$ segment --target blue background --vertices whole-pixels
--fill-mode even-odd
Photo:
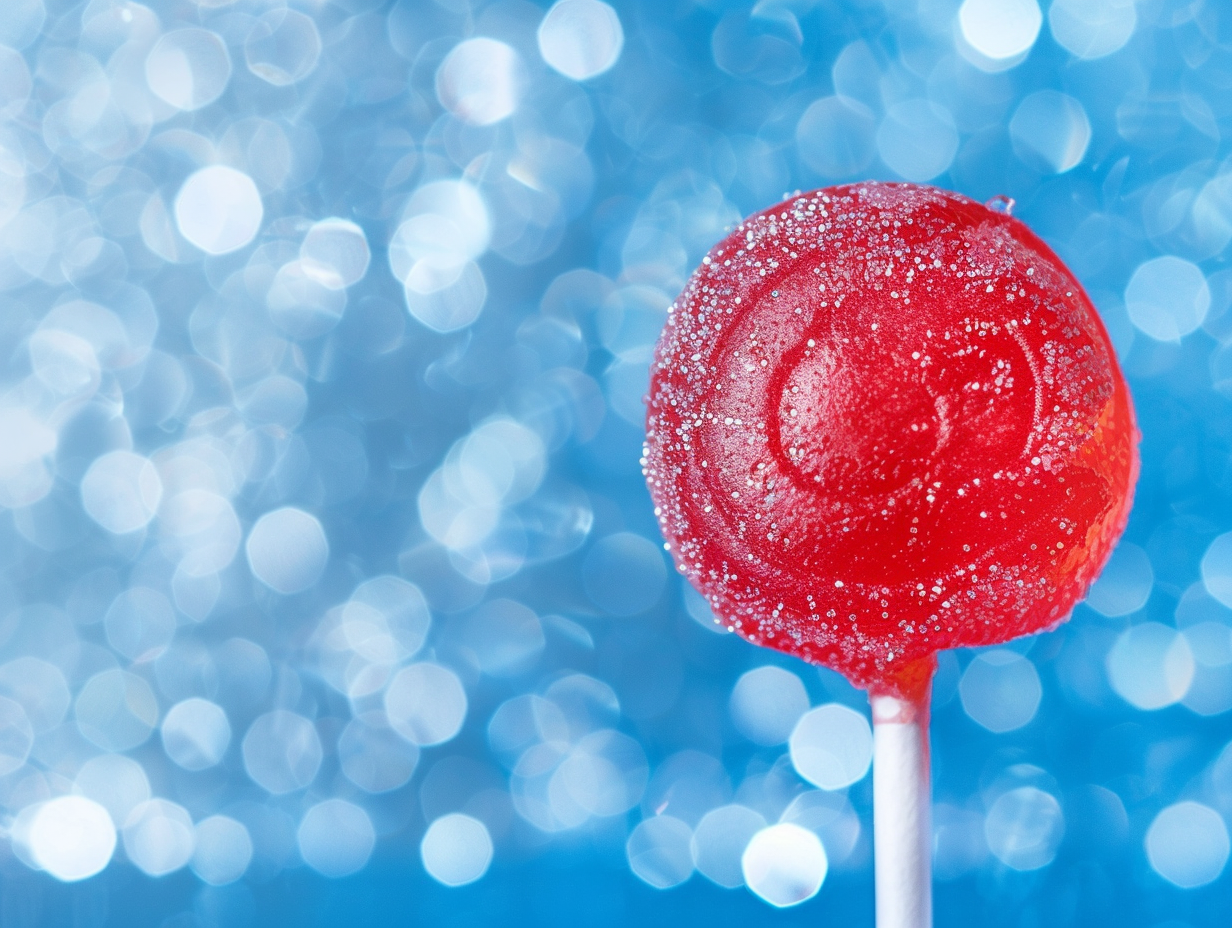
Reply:
[[[498,706],[577,671],[609,685],[621,704],[610,724],[640,744],[649,776],[686,749],[717,757],[734,787],[753,772],[777,769],[801,792],[781,745],[755,745],[731,721],[730,690],[744,671],[773,663],[799,676],[813,706],[834,701],[867,712],[863,696],[838,677],[704,628],[710,619],[652,546],[661,543],[640,472],[640,407],[649,347],[682,280],[729,225],[795,191],[864,177],[926,181],[984,200],[999,195],[1070,264],[1103,314],[1130,382],[1142,431],[1142,474],[1125,542],[1136,547],[1102,587],[1101,609],[1079,606],[1069,625],[1012,648],[1035,665],[1043,694],[1025,724],[998,735],[970,717],[958,685],[974,654],[947,657],[937,683],[932,733],[935,801],[963,810],[974,857],[957,859],[935,888],[937,924],[1199,928],[1225,924],[1232,899],[1226,871],[1204,886],[1183,890],[1153,868],[1143,842],[1159,811],[1186,800],[1232,814],[1229,717],[1232,665],[1182,645],[1215,694],[1201,713],[1182,703],[1187,681],[1162,708],[1145,710],[1110,678],[1109,655],[1128,629],[1148,622],[1182,630],[1201,620],[1232,628],[1231,561],[1206,551],[1232,525],[1227,246],[1232,237],[1232,10],[1216,0],[1103,3],[1113,32],[1135,19],[1121,47],[1090,61],[1064,46],[1045,4],[1033,39],[1000,61],[981,54],[951,0],[615,3],[625,42],[612,69],[576,82],[545,65],[535,34],[548,7],[523,2],[338,0],[290,5],[316,22],[320,57],[296,80],[273,84],[248,67],[250,34],[271,3],[19,1],[0,37],[29,69],[0,72],[0,144],[26,182],[0,233],[0,342],[5,390],[25,398],[40,375],[30,341],[53,307],[73,298],[152,307],[158,327],[125,363],[102,363],[93,392],[48,419],[57,436],[41,495],[7,505],[0,518],[5,661],[55,650],[32,629],[52,627],[94,649],[61,665],[74,696],[94,671],[120,666],[148,681],[163,711],[193,691],[191,666],[166,662],[188,643],[209,655],[240,635],[268,653],[273,680],[244,711],[231,711],[232,741],[217,768],[193,775],[169,763],[156,733],[130,749],[158,794],[186,806],[195,821],[247,801],[270,804],[296,822],[313,803],[335,795],[366,809],[377,830],[376,850],[358,873],[329,880],[290,854],[263,864],[262,843],[244,880],[208,887],[187,869],[152,879],[123,858],[83,884],[65,885],[0,852],[0,925],[842,924],[872,925],[871,780],[864,776],[846,794],[861,835],[810,902],[783,910],[694,874],[679,887],[657,891],[631,872],[624,842],[649,807],[544,834],[516,813],[487,731]],[[262,515],[290,505],[318,519],[329,549],[305,588],[279,593],[241,545],[217,572],[220,591],[200,616],[180,604],[161,516],[137,532],[111,534],[85,511],[82,482],[92,460],[120,448],[151,457],[201,433],[250,449],[209,422],[225,411],[251,439],[255,463],[228,496],[244,538]],[[422,589],[433,618],[421,658],[451,667],[467,690],[467,720],[455,738],[423,748],[410,783],[381,796],[362,792],[340,774],[333,743],[358,706],[329,683],[315,629],[367,577],[394,573]],[[389,252],[409,201],[425,184],[465,178],[484,200],[490,239],[463,257],[481,271],[486,293],[473,319],[416,316]],[[426,525],[423,489],[456,445],[495,416],[518,422],[538,440],[544,474],[525,497],[496,505],[498,524],[476,541],[451,545]],[[362,228],[373,257],[345,294],[345,306],[286,315],[233,285],[240,270],[273,277],[316,221],[333,215]],[[135,220],[159,196],[167,212],[190,174],[217,161],[256,177],[264,212],[255,238],[224,254],[204,254],[181,227],[157,234]],[[228,49],[230,72],[215,100],[182,112],[152,100],[141,66],[158,34],[188,25],[213,31]],[[247,770],[239,742],[256,713],[288,707],[316,723],[326,759],[308,789],[270,798]],[[1018,870],[981,845],[984,816],[1001,791],[1025,783],[1055,796],[1065,820],[1045,867]],[[493,790],[494,862],[478,883],[449,890],[424,871],[418,845],[437,814],[468,808],[481,790]],[[486,35],[514,50],[512,111],[483,126],[450,109],[439,68],[459,41]],[[142,585],[177,603],[173,646],[160,658],[132,660],[101,621],[115,595]],[[72,714],[14,777],[38,773],[52,794],[70,789],[73,765],[103,750],[74,731]],[[528,638],[507,641],[514,657],[487,654],[474,615],[502,597],[522,602],[536,617]],[[138,99],[109,125],[56,108],[89,82],[90,67],[104,68],[113,102]],[[302,387],[302,401],[274,398],[264,420],[252,392],[276,374]],[[55,199],[56,235],[31,245],[38,203]],[[127,10],[153,32],[114,26],[82,25]],[[451,789],[424,797],[433,768],[445,762]],[[5,786],[7,828],[26,802]],[[116,63],[129,41],[135,66]]]

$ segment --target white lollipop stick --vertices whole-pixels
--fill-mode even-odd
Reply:
[[[931,866],[931,832],[927,692],[921,706],[895,696],[877,695],[871,697],[874,737],[874,827],[876,928],[932,928]]]

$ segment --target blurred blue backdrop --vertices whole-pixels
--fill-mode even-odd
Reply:
[[[1127,536],[1087,601],[1059,631],[988,652],[944,654],[936,686],[933,737],[938,924],[1215,928],[1232,908],[1228,822],[1232,809],[1232,352],[1232,7],[1222,0],[657,0],[649,2],[482,0],[3,0],[0,44],[0,925],[35,926],[872,924],[870,745],[865,698],[839,678],[728,635],[669,567],[639,470],[644,395],[652,343],[689,271],[732,223],[796,190],[867,177],[935,183],[983,200],[1000,195],[1069,262],[1103,314],[1133,388],[1143,435],[1143,472]]]

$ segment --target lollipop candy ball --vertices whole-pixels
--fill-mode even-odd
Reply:
[[[837,669],[858,685],[894,692],[908,686],[938,649],[990,644],[1053,627],[1064,620],[1101,569],[1127,521],[1138,464],[1132,403],[1104,327],[1081,286],[1053,252],[1019,220],[953,193],[909,184],[862,183],[800,194],[743,222],[704,259],[671,310],[652,365],[644,469],[663,533],[680,570],[708,598],[718,618],[749,640]]]

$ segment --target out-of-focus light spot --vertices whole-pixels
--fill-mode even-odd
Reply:
[[[789,745],[792,764],[802,778],[825,790],[838,790],[857,782],[867,774],[871,763],[873,744],[871,728],[863,715],[841,704],[831,703],[813,709],[800,718],[790,737]]]
[[[599,540],[587,554],[582,566],[582,581],[587,595],[596,606],[607,613],[618,616],[632,616],[648,610],[659,600],[668,576],[659,547],[642,536],[627,532],[619,532]]]
[[[124,755],[106,754],[92,758],[82,765],[74,782],[75,788],[82,795],[98,803],[106,809],[116,826],[121,828],[134,808],[151,798],[150,784],[143,768],[138,762]]]
[[[610,409],[622,418],[633,424],[639,424],[643,415],[642,402],[649,386],[651,352],[648,347],[640,347],[621,352],[603,374],[603,382]]]
[[[82,880],[101,872],[111,860],[116,844],[116,830],[106,810],[96,802],[81,796],[62,796],[43,803],[34,814],[26,839],[32,857],[40,867],[58,880],[69,882]]]
[[[255,75],[273,85],[281,87],[293,84],[307,76],[315,69],[322,49],[321,39],[314,20],[305,14],[289,9],[275,9],[264,14],[253,24],[244,44],[245,59],[249,70]]]
[[[1214,882],[1223,871],[1229,857],[1230,845],[1227,827],[1219,813],[1207,806],[1193,801],[1183,801],[1164,808],[1155,818],[1146,833],[1145,849],[1152,868],[1163,878],[1183,889],[1192,889]]]
[[[879,106],[883,102],[879,84],[883,76],[882,64],[884,59],[873,50],[865,38],[854,38],[843,49],[834,60],[831,70],[831,78],[835,92],[840,97],[858,101],[869,107]]]
[[[34,731],[23,707],[18,703],[8,698],[0,697],[0,776],[4,776],[19,769],[24,765],[34,741]]]
[[[747,672],[740,677],[731,694],[730,707],[734,724],[741,733],[756,744],[770,746],[787,742],[796,724],[809,707],[808,695],[798,676],[782,668],[774,666],[763,666]]]
[[[305,236],[300,249],[300,264],[305,273],[329,289],[337,290],[349,287],[361,280],[367,271],[371,255],[367,240],[362,229],[354,223],[344,219],[331,217],[314,223]]]
[[[534,612],[522,604],[506,599],[498,599],[482,605],[466,620],[462,641],[479,670],[492,676],[513,678],[529,669],[543,651],[546,641],[541,622]]]
[[[430,293],[448,286],[460,276],[463,268],[487,250],[491,236],[491,222],[486,204],[476,188],[463,180],[444,180],[422,185],[409,199],[403,213],[403,218],[388,247],[391,270],[398,279],[413,286],[417,293]]]
[[[523,694],[507,700],[498,707],[488,722],[488,742],[494,754],[507,766],[515,766],[520,755],[527,748],[540,742],[566,742],[569,737],[568,721],[558,704],[535,694]]]
[[[709,809],[725,804],[731,800],[731,785],[728,772],[716,757],[696,750],[686,749],[673,754],[658,765],[643,797],[642,807],[646,815],[668,814],[693,827]]]
[[[36,732],[48,731],[58,726],[63,719],[71,702],[71,694],[63,674],[56,666],[38,658],[26,655],[19,657],[0,666],[0,693],[8,696],[21,705]]]
[[[391,239],[388,250],[391,271],[404,285],[404,296],[408,310],[413,317],[434,331],[449,332],[470,325],[478,316],[487,298],[486,281],[475,260],[487,250],[491,237],[491,222],[486,204],[475,188],[467,182],[445,180],[423,185],[411,196],[403,212],[403,219]]]
[[[102,455],[93,462],[81,481],[81,495],[83,507],[88,515],[103,528],[115,534],[125,534],[144,528],[153,518],[161,501],[163,489],[157,470],[148,459],[128,451],[118,450]]]
[[[343,877],[362,869],[370,857],[375,844],[375,831],[367,813],[360,807],[341,799],[328,799],[312,807],[305,813],[297,832],[297,840],[301,857],[312,868],[323,875],[332,878]]]
[[[1203,585],[1211,596],[1225,606],[1232,608],[1232,532],[1220,535],[1212,541],[1203,556],[1200,564]]]
[[[177,228],[186,240],[208,254],[219,255],[235,251],[249,244],[257,235],[264,217],[264,207],[257,186],[247,174],[225,165],[213,165],[199,170],[187,178],[175,198],[174,209]]]
[[[2,43],[0,38],[0,118],[10,117],[20,110],[29,97],[33,86],[32,76],[24,58],[17,50]],[[5,166],[0,172],[0,190],[6,190],[5,182],[21,181],[25,173],[24,167],[12,157],[6,147],[0,147],[0,162]],[[24,189],[24,182],[6,188],[10,195],[19,187]],[[9,204],[13,202],[0,192],[0,204]],[[0,208],[0,219],[11,218]]]
[[[161,728],[162,743],[167,754],[178,766],[191,771],[201,770],[216,765],[221,761],[230,742],[231,730],[225,711],[216,704],[198,697],[193,697],[178,703],[169,710],[163,720]]]
[[[1136,0],[1053,0],[1048,12],[1050,30],[1057,43],[1079,58],[1091,60],[1110,55],[1125,46],[1133,35],[1137,23]]]
[[[691,848],[692,832],[686,823],[669,815],[659,815],[641,821],[629,835],[626,844],[626,854],[630,867],[635,875],[655,889],[668,889],[687,881],[694,871]]]
[[[162,876],[180,869],[188,864],[193,855],[195,838],[193,824],[189,813],[181,806],[167,800],[155,798],[139,805],[131,812],[122,832],[126,856],[137,868],[152,877]]]
[[[253,642],[242,638],[231,638],[213,647],[212,652],[217,670],[219,691],[217,697],[222,704],[228,707],[236,706],[250,708],[258,705],[267,692],[273,675],[271,663],[265,650]]]
[[[1008,791],[997,798],[986,816],[984,830],[989,849],[1002,863],[1014,870],[1025,871],[1040,869],[1052,862],[1064,833],[1065,823],[1060,805],[1052,795],[1035,787],[1025,786]]]
[[[404,297],[408,311],[412,317],[434,332],[447,333],[469,326],[478,318],[488,297],[486,280],[478,265],[473,262],[468,262],[447,276],[447,283],[441,275],[416,273],[407,279],[404,288]],[[418,262],[416,269],[430,268],[427,263]]]
[[[204,882],[213,886],[222,886],[233,882],[242,877],[252,860],[254,849],[248,830],[242,823],[224,815],[213,815],[197,823],[194,830],[194,849],[190,862],[191,869]]]
[[[5,14],[0,23],[0,43],[19,50],[24,48],[37,38],[45,20],[46,14],[43,0],[12,0],[5,5]]]
[[[175,599],[176,608],[196,622],[205,621],[218,602],[218,595],[222,593],[222,582],[216,573],[196,575],[184,570],[183,562],[171,576],[171,594]]]
[[[337,748],[338,759],[344,774],[355,785],[369,793],[381,793],[396,789],[406,784],[413,774],[419,759],[418,747],[400,736],[390,728],[382,712],[372,712],[351,720],[341,734]]]
[[[152,690],[145,680],[131,673],[117,669],[103,671],[90,678],[78,693],[75,705],[75,712],[78,729],[87,740],[107,751],[123,751],[136,747],[147,740],[158,720],[158,705]]]
[[[958,149],[958,135],[951,115],[944,107],[926,100],[914,100],[896,104],[890,108],[877,130],[876,137],[877,149],[882,159],[889,167],[906,180],[920,182],[930,180],[945,172],[951,164]]]
[[[396,663],[412,656],[422,647],[431,623],[429,608],[419,588],[403,579],[388,574],[371,578],[358,586],[342,609],[345,636],[351,648],[368,660]]]
[[[434,820],[425,833],[420,846],[421,859],[428,874],[445,886],[454,887],[465,885],[480,879],[487,871],[493,856],[493,843],[485,825],[473,817],[459,813],[452,813]]]
[[[220,36],[210,30],[194,27],[174,30],[160,37],[146,57],[145,74],[148,85],[155,95],[171,106],[182,111],[194,111],[214,102],[225,90],[231,75],[231,59]]]
[[[959,44],[960,51],[968,52],[976,65],[990,71],[1004,70],[1020,62],[1034,45],[1042,24],[1043,16],[1036,0],[965,0],[959,10],[958,19],[961,40]]]
[[[455,737],[464,723],[467,710],[467,694],[457,675],[447,668],[435,663],[421,662],[402,668],[389,684],[384,697],[384,706],[391,727],[405,739],[419,746],[428,746],[442,743]]]
[[[1203,323],[1211,303],[1211,295],[1205,276],[1196,265],[1182,258],[1166,255],[1145,261],[1135,270],[1125,290],[1125,305],[1130,319],[1137,328],[1158,341],[1174,342],[1195,331]]]
[[[522,818],[543,832],[550,833],[578,828],[586,823],[591,816],[574,795],[575,771],[566,769],[564,765],[566,745],[550,743],[534,743],[521,753],[513,767],[510,782],[511,797],[515,809]]]
[[[317,582],[328,560],[329,545],[320,522],[310,514],[294,507],[286,507],[261,515],[250,533],[245,546],[248,562],[254,576],[276,592],[287,595],[303,591]]]
[[[817,894],[828,872],[829,864],[825,850],[820,840],[812,831],[791,823],[780,823],[761,830],[750,839],[742,857],[742,868],[745,883],[752,892],[775,907],[789,907],[806,901]]]
[[[1216,255],[1225,250],[1232,239],[1232,173],[1222,171],[1204,184],[1190,207],[1190,219],[1194,230],[1190,253],[1195,257],[1200,258]],[[1229,291],[1228,286],[1229,276],[1226,270],[1211,276],[1207,283],[1213,294],[1212,310],[1204,322],[1217,337],[1221,337],[1228,321]]]
[[[549,66],[572,80],[581,81],[600,75],[610,69],[619,59],[624,42],[624,34],[618,14],[612,7],[600,0],[560,0],[553,5],[539,25],[537,36],[540,54]]]
[[[503,507],[527,498],[537,489],[544,475],[546,449],[536,433],[512,419],[497,418],[485,422],[451,448],[442,466],[428,478],[421,489],[418,500],[421,521],[427,533],[453,551],[465,551],[481,544],[497,529]]]
[[[1023,727],[1033,719],[1039,706],[1042,693],[1040,679],[1033,663],[1028,659],[1010,650],[995,650],[978,655],[969,665],[960,680],[959,691],[964,710],[973,721],[992,732],[1003,733]]]
[[[553,775],[548,787],[549,800],[556,800],[556,810],[561,809],[562,791],[567,794],[570,805],[575,805],[589,815],[603,817],[621,815],[637,805],[646,787],[649,771],[644,752],[638,742],[621,733],[607,729],[593,732],[583,737]]]
[[[173,639],[176,628],[176,619],[173,607],[162,593],[135,585],[119,593],[107,611],[103,622],[108,642],[113,650],[135,663],[143,663],[154,659],[164,652]]]
[[[787,83],[804,72],[806,63],[801,51],[803,36],[795,11],[785,9],[772,11],[764,7],[754,6],[750,8],[733,8],[718,21],[711,35],[711,54],[715,64],[722,71],[738,79],[752,79],[771,86]]]
[[[263,379],[239,397],[239,407],[246,420],[255,425],[277,425],[292,431],[300,424],[306,411],[308,399],[303,385],[294,379],[280,375],[273,375]]]
[[[792,823],[810,830],[821,839],[831,866],[847,861],[859,842],[862,832],[860,818],[843,792],[830,792],[819,790],[807,790],[796,795],[779,817],[779,821]]]
[[[19,215],[25,202],[27,191],[26,166],[16,154],[0,144],[0,228]],[[0,85],[11,89],[14,82],[20,82],[24,73],[28,84],[28,72],[16,71],[12,66],[13,58],[0,57]],[[0,95],[0,119],[5,118],[3,114],[11,108],[20,108],[28,94],[28,88],[23,88],[21,94],[14,93],[10,103]],[[26,63],[18,54],[11,53],[24,69]]]
[[[1203,621],[1186,628],[1183,633],[1195,658],[1195,672],[1193,680],[1181,703],[1198,715],[1207,716],[1219,715],[1232,709],[1232,628],[1218,621]]]
[[[985,863],[989,852],[983,832],[984,817],[977,811],[958,808],[946,803],[936,803],[932,810],[934,841],[933,861],[935,878],[940,881],[954,880],[978,870]]]
[[[1105,617],[1117,617],[1131,614],[1144,606],[1149,598],[1154,584],[1153,568],[1145,551],[1133,543],[1122,542],[1117,547],[1100,575],[1088,592],[1085,603]]]
[[[191,578],[204,577],[220,572],[231,563],[238,549],[241,538],[240,524],[231,503],[219,494],[204,489],[194,488],[171,496],[160,506],[159,517],[163,543],[172,557],[178,558],[178,569]]]
[[[692,836],[691,847],[695,868],[705,877],[720,886],[730,889],[743,885],[742,857],[751,839],[766,827],[765,819],[757,812],[743,805],[731,804],[711,810],[700,821]]]
[[[74,334],[55,328],[45,328],[32,333],[26,346],[36,378],[59,395],[83,397],[93,393],[99,385],[100,365],[97,355],[89,341]]]
[[[1106,668],[1112,688],[1125,700],[1139,709],[1156,710],[1179,702],[1185,695],[1194,677],[1195,663],[1187,639],[1174,628],[1153,622],[1146,622],[1129,628],[1121,634],[1107,655]]]
[[[682,590],[685,609],[690,618],[700,626],[709,632],[721,635],[730,634],[732,630],[716,616],[710,605],[703,596],[687,583]]]
[[[346,307],[347,296],[342,288],[331,288],[321,279],[321,275],[305,265],[302,260],[288,261],[277,272],[266,296],[266,304],[272,320],[281,331],[296,339],[313,339],[325,334],[337,325]]]
[[[517,54],[508,44],[489,38],[478,37],[460,42],[446,57],[436,73],[436,92],[441,105],[465,122],[480,126],[491,125],[512,115],[518,107],[522,84],[521,63]]]
[[[0,433],[6,437],[0,445],[0,504],[12,508],[27,506],[43,498],[51,489],[53,478],[46,459],[55,451],[58,443],[58,433],[23,407],[4,405],[0,407]]]
[[[877,121],[872,111],[862,102],[843,96],[828,96],[815,101],[801,115],[796,127],[796,144],[801,160],[812,169],[827,179],[839,179],[855,175],[866,169],[877,149]]]
[[[1042,90],[1027,96],[1018,106],[1008,126],[1015,151],[1030,166],[1054,173],[1065,173],[1082,162],[1091,139],[1091,127],[1085,110],[1079,101],[1065,94],[1050,90]]]
[[[272,794],[281,794],[303,789],[315,779],[322,760],[322,747],[316,729],[308,719],[287,710],[277,709],[257,718],[248,729],[242,744],[242,751],[245,767],[252,780]]]

